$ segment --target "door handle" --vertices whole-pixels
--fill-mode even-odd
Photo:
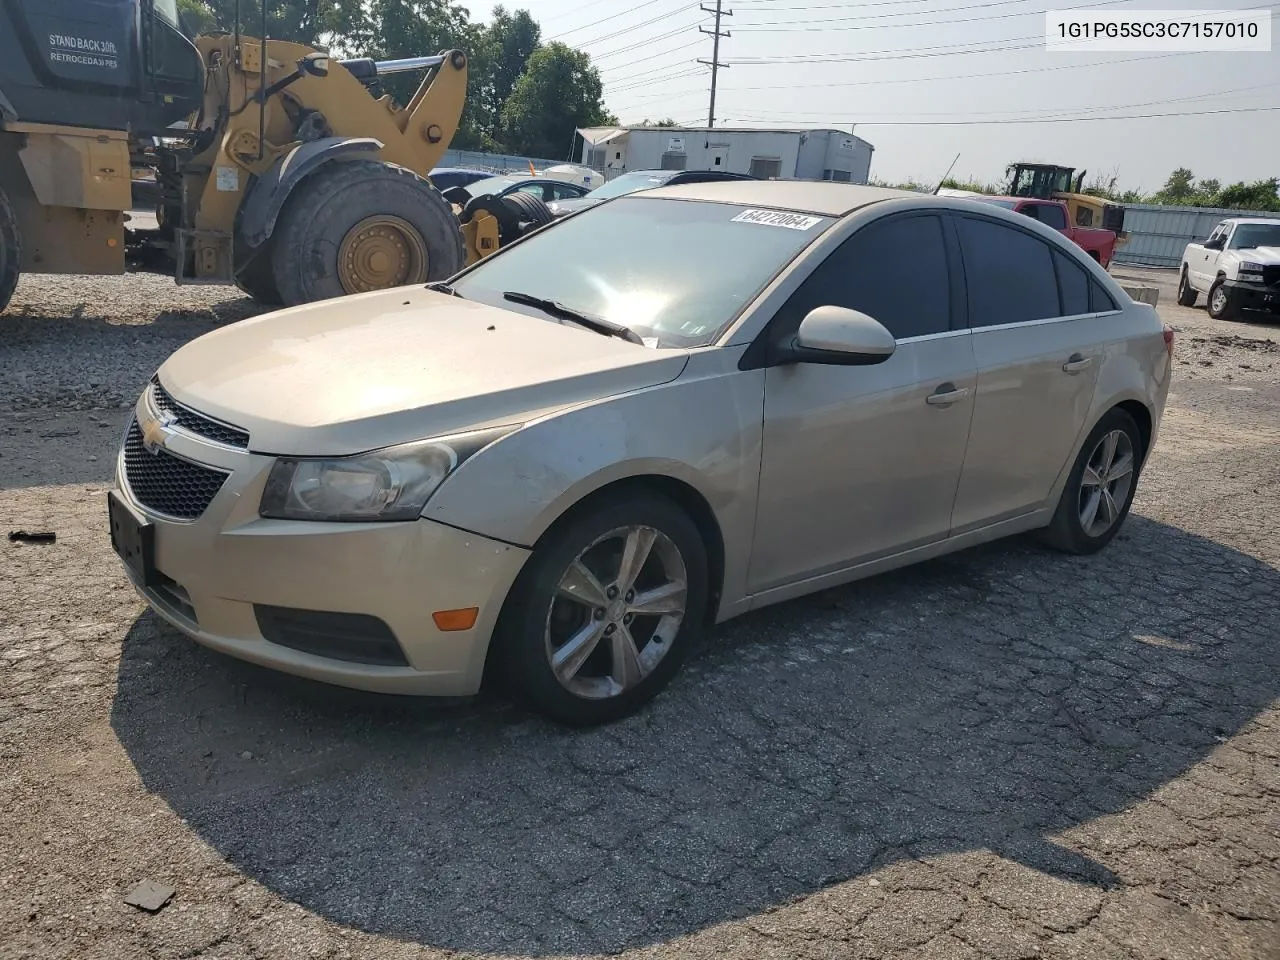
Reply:
[[[1072,355],[1063,365],[1064,372],[1073,373],[1083,370],[1091,364],[1092,358],[1077,353]]]
[[[945,406],[966,398],[969,394],[969,388],[956,388],[952,383],[944,383],[932,394],[926,398],[926,402],[931,405]]]

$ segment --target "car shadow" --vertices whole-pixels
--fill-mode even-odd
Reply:
[[[418,700],[374,697],[286,678],[206,651],[145,614],[125,639],[112,723],[148,789],[164,798],[194,832],[246,875],[321,916],[365,931],[466,952],[539,955],[615,950],[662,941],[760,911],[905,858],[986,849],[1071,882],[1107,887],[1116,881],[1104,866],[1054,838],[1070,828],[1128,808],[1202,759],[1280,694],[1280,573],[1258,560],[1182,530],[1134,516],[1109,550],[1090,558],[1065,558],[1022,540],[1001,542],[748,615],[719,628],[667,691],[643,713],[606,728],[576,732],[549,726],[487,693],[469,705],[441,709]]]

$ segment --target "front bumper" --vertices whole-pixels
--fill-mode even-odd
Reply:
[[[1223,281],[1223,285],[1232,292],[1232,297],[1241,308],[1280,311],[1280,284],[1266,284],[1228,279]]]
[[[129,510],[154,528],[154,564],[163,584],[144,587],[131,575],[135,588],[159,616],[203,645],[244,660],[307,678],[375,692],[454,697],[474,694],[479,688],[490,637],[503,601],[528,555],[527,550],[427,520],[393,523],[327,523],[262,519],[257,507],[273,458],[209,444],[182,434],[173,434],[166,448],[175,455],[231,472],[200,517],[187,522],[166,518],[144,507],[129,487],[122,454],[117,462],[115,488]],[[358,662],[319,655],[265,639],[256,606],[371,616],[385,622],[403,654],[404,665]],[[433,612],[478,607],[479,613],[472,629],[446,632],[435,627]]]

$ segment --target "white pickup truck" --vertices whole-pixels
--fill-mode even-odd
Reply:
[[[1204,242],[1188,244],[1183,254],[1177,299],[1181,306],[1194,306],[1199,292],[1207,293],[1209,315],[1216,319],[1232,320],[1244,309],[1257,309],[1280,313],[1280,219],[1232,218],[1220,221]]]

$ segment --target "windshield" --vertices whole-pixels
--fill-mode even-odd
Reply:
[[[154,0],[154,8],[156,15],[170,24],[175,27],[179,27],[179,20],[177,4],[176,0]]]
[[[1236,227],[1230,243],[1230,249],[1245,249],[1266,246],[1273,246],[1280,247],[1280,220],[1273,224],[1240,224]]]
[[[605,199],[625,195],[639,190],[657,187],[665,184],[669,177],[661,174],[634,172],[622,175],[591,191],[588,195],[594,199]]]
[[[519,181],[513,178],[498,176],[475,181],[465,186],[466,191],[473,197],[501,193]]]
[[[556,301],[571,309],[629,327],[656,348],[709,346],[772,278],[834,222],[833,218],[782,211],[755,210],[739,205],[642,197],[629,197],[595,207],[543,229],[522,242],[482,260],[453,283],[454,291],[467,298],[509,308],[502,295],[511,291]]]

